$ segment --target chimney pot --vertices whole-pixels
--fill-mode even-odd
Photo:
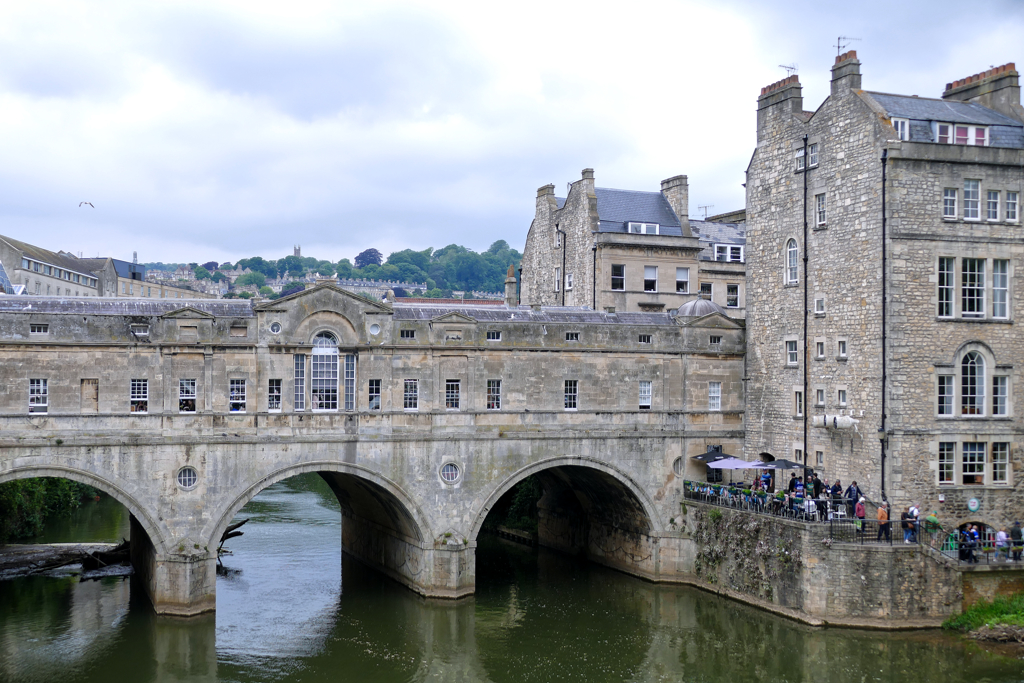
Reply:
[[[591,168],[587,168],[582,170],[582,179],[586,179],[593,180],[594,178],[594,170]]]

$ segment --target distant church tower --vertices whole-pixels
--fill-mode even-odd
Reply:
[[[301,245],[295,245],[293,249],[293,255],[297,257],[301,257]]]

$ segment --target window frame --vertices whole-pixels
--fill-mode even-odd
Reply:
[[[564,391],[563,395],[564,401],[564,410],[569,411],[574,411],[578,410],[579,398],[579,381],[575,379],[565,379],[563,385]]]
[[[937,270],[937,301],[938,305],[937,318],[955,318],[956,269],[956,259],[952,257],[939,256]]]
[[[130,412],[137,414],[148,414],[148,379],[130,378],[129,392]]]
[[[981,181],[978,179],[964,179],[963,195],[963,220],[972,222],[981,221]]]
[[[486,335],[486,341],[501,341],[502,332],[498,330],[487,330]]]
[[[794,417],[803,417],[805,408],[804,403],[803,390],[794,390]]]
[[[445,410],[456,412],[461,410],[461,379],[445,379]]]
[[[406,411],[418,411],[418,379],[414,378],[405,378],[403,381],[403,409]]]
[[[904,118],[897,118],[895,117],[891,119],[891,123],[896,133],[898,139],[902,141],[909,141],[909,120]]]
[[[228,407],[230,413],[246,413],[247,403],[247,381],[243,378],[229,378],[228,395]]]
[[[995,222],[999,221],[999,212],[1001,192],[997,190],[986,190],[985,209],[985,220],[991,222]]]
[[[382,410],[382,392],[381,394],[382,383],[382,379],[369,379],[367,384],[368,410],[374,411],[378,411]]]
[[[48,398],[48,378],[29,378],[28,405],[28,414],[47,414],[49,405]]]
[[[660,224],[656,223],[652,223],[629,221],[626,226],[628,234],[660,235]]]
[[[1005,193],[1004,212],[1005,221],[1012,223],[1020,222],[1020,204],[1019,197],[1020,195],[1018,191],[1011,191],[1007,190]]]
[[[610,287],[611,291],[625,291],[625,264],[611,264],[611,270]]]
[[[955,374],[942,373],[936,375],[936,396],[937,400],[936,409],[936,415],[942,417],[950,417],[954,416],[955,395]]]
[[[699,283],[699,290],[698,297],[709,301],[713,301],[713,282],[703,281]]]
[[[687,294],[689,293],[689,275],[690,267],[676,267],[676,293]],[[680,275],[681,271],[685,275],[685,279],[680,279]]]
[[[819,143],[811,143],[808,145],[807,164],[807,168],[814,168],[818,165],[819,159]]]
[[[965,352],[959,362],[960,372],[960,417],[977,418],[986,416],[986,362],[981,353],[975,350]]]
[[[955,485],[956,480],[955,476],[956,454],[956,442],[941,442],[938,444],[937,471],[938,481],[939,485]]]
[[[197,412],[197,380],[189,378],[179,378],[178,414],[193,414]],[[187,409],[187,402],[191,400],[191,410]]]
[[[653,384],[651,380],[638,380],[638,402],[639,410],[650,410],[652,406]]]
[[[727,308],[739,308],[739,284],[727,284],[726,305]]]
[[[708,381],[708,411],[715,412],[720,412],[722,409],[722,381]]]
[[[338,339],[331,332],[321,332],[314,335],[309,374],[311,411],[315,413],[330,412],[338,412],[342,399],[341,393],[344,389],[343,376],[343,363],[338,345]]]
[[[643,291],[646,293],[658,293],[658,266],[643,265],[644,269]],[[653,278],[649,277],[653,272]]]
[[[282,411],[283,401],[283,383],[281,379],[268,379],[268,409],[268,413],[278,413]]]
[[[799,279],[799,250],[797,242],[794,238],[790,238],[786,243],[785,251],[784,272],[785,280],[784,284],[789,285],[794,285],[798,283]]]
[[[580,331],[566,331],[565,334],[565,341],[570,342],[580,342]]]
[[[846,339],[838,339],[837,342],[837,358],[844,359],[848,359],[848,345]]]
[[[784,347],[786,356],[785,357],[785,365],[788,367],[794,367],[798,365],[799,359],[799,347],[798,340],[785,340]]]
[[[1009,387],[1010,379],[1008,375],[992,374],[992,381],[991,412],[991,417],[1007,417],[1009,414]]]
[[[402,328],[400,330],[399,339],[416,339],[416,330],[411,328]]]
[[[651,334],[638,334],[638,344],[652,344],[653,338]]]
[[[992,304],[991,315],[993,319],[1009,319],[1009,259],[992,259]]]
[[[294,354],[293,363],[293,411],[298,412],[304,412],[306,407],[305,392],[307,368],[306,354]]]
[[[827,216],[826,193],[820,193],[815,196],[815,212],[816,226],[821,227],[827,225]]]
[[[961,465],[960,470],[962,486],[972,486],[985,485],[988,448],[988,442],[965,441],[961,443]],[[967,477],[972,477],[975,481],[967,481]]]
[[[355,354],[345,354],[343,357],[343,386],[344,408],[346,412],[354,411],[356,407],[356,400],[355,395],[356,389],[356,358]],[[341,357],[338,361],[341,362]]]
[[[819,341],[815,341],[815,358],[820,360],[825,358],[826,341],[817,340]]]
[[[991,475],[991,485],[1009,484],[1009,458],[1010,442],[991,442],[990,447]]]
[[[486,410],[501,410],[501,378],[497,379],[490,379],[486,380]]]
[[[841,407],[847,406],[848,402],[848,390],[844,387],[842,388],[837,388],[837,404]]]

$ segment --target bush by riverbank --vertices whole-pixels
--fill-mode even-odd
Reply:
[[[961,614],[949,618],[943,624],[943,629],[971,632],[973,636],[983,639],[1024,641],[1024,591],[1008,597],[998,597],[992,601],[980,601]]]
[[[27,479],[0,484],[0,543],[33,537],[41,533],[45,519],[52,515],[65,514],[79,507],[83,499],[88,499],[98,495],[98,491],[90,486],[66,479],[48,477]]]

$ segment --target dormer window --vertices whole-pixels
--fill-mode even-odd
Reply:
[[[741,262],[743,259],[743,247],[734,245],[720,245],[715,245],[716,255],[715,260],[719,262]]]
[[[936,128],[936,141],[941,144],[955,144],[977,146],[989,146],[988,127],[937,123]]]
[[[899,140],[904,141],[909,140],[909,121],[905,119],[892,118],[891,122]]]
[[[658,235],[660,226],[656,223],[651,223],[629,222],[627,225],[629,234],[643,234]]]

